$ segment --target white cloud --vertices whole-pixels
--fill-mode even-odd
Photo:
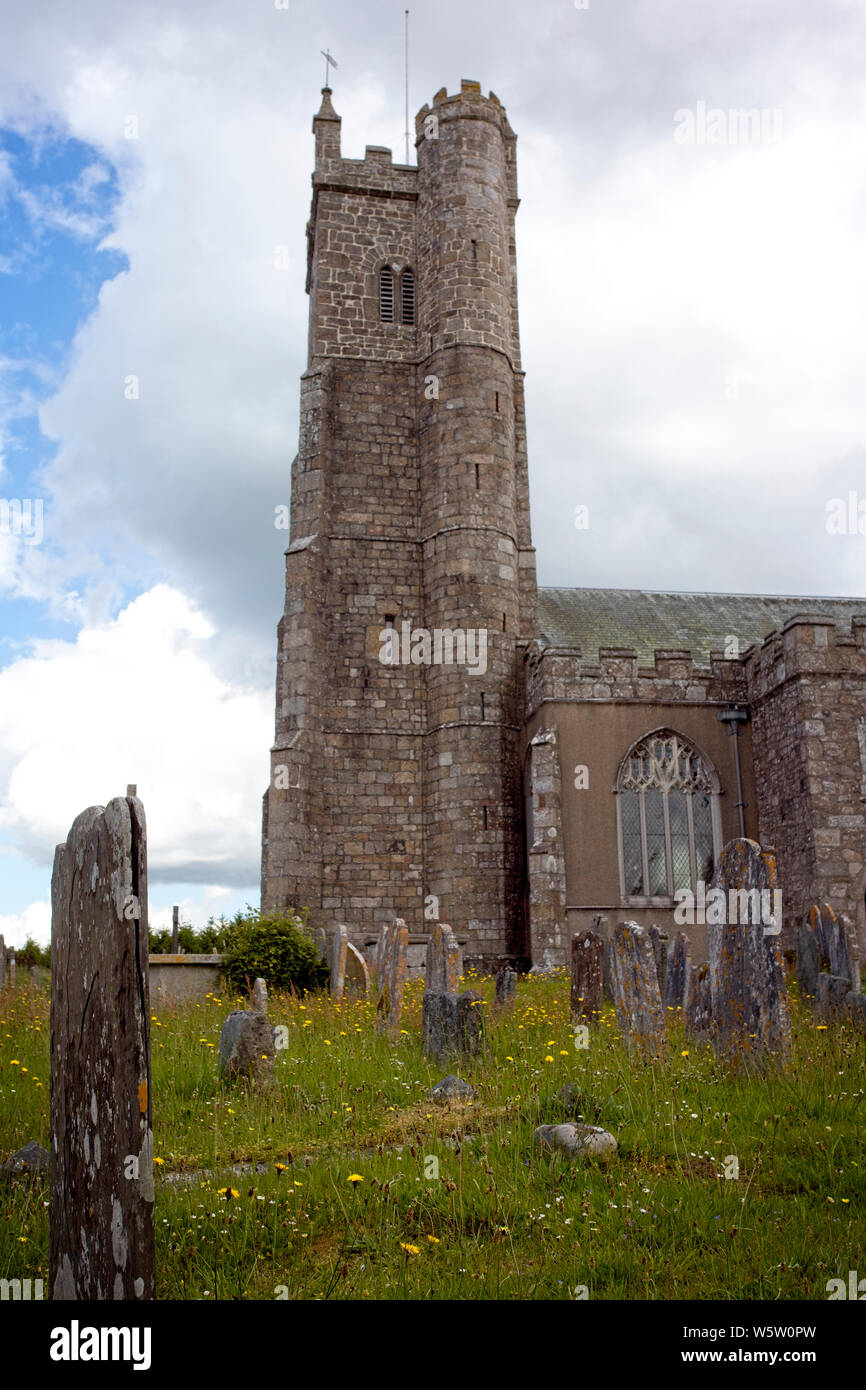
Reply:
[[[48,945],[50,940],[51,910],[48,902],[38,901],[29,905],[19,914],[0,914],[0,933],[4,938],[6,947],[21,948],[29,937],[42,946]]]
[[[115,620],[82,629],[75,642],[43,641],[0,673],[0,788],[0,827],[14,846],[41,864],[51,864],[55,844],[65,839],[72,821],[89,804],[103,804],[135,781],[147,815],[150,879],[245,885],[258,879],[261,795],[267,784],[272,714],[271,696],[216,675],[210,661],[217,634],[183,593],[159,585],[128,605]]]

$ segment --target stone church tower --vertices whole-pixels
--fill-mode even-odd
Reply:
[[[417,934],[435,916],[467,935],[471,956],[524,955],[527,939],[521,764],[525,653],[536,629],[535,565],[530,533],[524,408],[516,288],[514,221],[517,204],[515,136],[498,97],[465,80],[456,96],[442,90],[416,117],[417,167],[393,164],[390,150],[368,146],[363,161],[341,157],[339,122],[326,87],[316,118],[312,209],[308,228],[309,358],[301,385],[300,446],[293,467],[285,610],[279,625],[276,729],[270,785],[264,799],[262,908],[308,907],[311,925],[344,922],[357,941],[397,915]]]

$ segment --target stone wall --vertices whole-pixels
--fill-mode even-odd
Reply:
[[[864,792],[866,750],[859,735],[866,717],[866,616],[854,619],[849,633],[838,632],[831,620],[795,618],[744,656],[754,728],[755,764],[759,796],[761,842],[776,848],[780,884],[783,892],[783,946],[793,946],[795,932],[812,902],[826,901],[857,925],[860,942],[864,942],[864,890],[866,886],[866,802]]]

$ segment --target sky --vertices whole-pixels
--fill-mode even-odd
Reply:
[[[52,854],[78,813],[137,784],[148,818],[151,925],[168,923],[173,902],[194,926],[258,900],[261,797],[267,784],[286,533],[274,527],[275,508],[289,502],[290,463],[297,449],[299,377],[306,363],[305,227],[325,48],[338,60],[330,78],[346,157],[363,157],[365,144],[386,145],[404,160],[403,5],[384,0],[157,0],[125,7],[111,0],[0,2],[0,870],[0,930],[9,944],[49,939]],[[859,0],[455,0],[410,9],[409,114],[467,77],[498,93],[518,137],[517,255],[534,539],[541,585],[836,595],[866,593],[866,11]]]

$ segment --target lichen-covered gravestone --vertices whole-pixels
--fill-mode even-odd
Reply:
[[[10,985],[14,987],[16,983],[16,970],[17,966],[16,957],[16,953],[14,949],[10,949],[7,954],[8,972],[9,981]]]
[[[603,999],[604,953],[604,938],[589,929],[572,936],[571,951],[571,986],[570,1001],[572,1017],[597,1021],[601,1012]]]
[[[846,1008],[846,995],[860,990],[860,962],[856,936],[844,914],[838,917],[830,904],[822,903],[811,906],[807,921],[800,924],[797,941],[797,974],[801,997],[814,999],[818,1014],[827,1021]]]
[[[660,1055],[665,1044],[665,1024],[652,945],[649,937],[640,926],[632,922],[617,924],[611,946],[611,971],[614,1000],[620,1033],[630,1051],[637,1051],[647,1056]]]
[[[775,855],[750,839],[740,838],[728,842],[721,851],[712,888],[722,892],[713,906],[707,897],[707,948],[712,1004],[712,1040],[716,1051],[737,1066],[761,1065],[773,1056],[784,1059],[790,1050],[790,1024],[787,996],[777,938],[781,924],[774,916],[778,892]]]
[[[146,831],[143,805],[133,794],[84,811],[74,822],[66,842],[56,849],[52,882],[51,996],[51,1074],[50,1289],[54,1300],[137,1300],[154,1298],[154,1203],[150,1068]]]
[[[265,1014],[267,1013],[268,1003],[267,987],[266,982],[263,978],[259,977],[254,982],[251,999],[251,1005],[253,1010]]]
[[[685,1008],[685,1016],[686,1032],[691,1038],[702,1041],[708,1036],[712,1018],[712,1000],[709,968],[707,964],[703,964],[691,973]]]
[[[7,968],[7,955],[4,937],[0,933],[0,989],[5,988]]]
[[[264,1012],[254,1008],[250,1010],[233,1010],[225,1020],[221,1030],[218,1053],[218,1073],[225,1080],[244,1079],[261,1086],[271,1078],[275,1053],[273,1031]]]
[[[663,1001],[665,995],[668,946],[669,937],[656,923],[650,927],[650,937],[655,963],[660,995]]]
[[[679,932],[669,946],[663,996],[664,1007],[673,1011],[686,1009],[689,993],[691,970],[691,942],[686,932]]]
[[[408,930],[404,921],[398,918],[381,929],[376,956],[377,1026],[394,1030],[399,1023],[402,1007],[404,986],[408,975]]]
[[[437,1061],[443,1061],[456,1054],[479,1055],[484,1045],[483,997],[472,990],[456,995],[459,984],[459,948],[451,927],[437,922],[433,924],[427,948],[425,987],[422,1003],[422,1041],[425,1054]]]

